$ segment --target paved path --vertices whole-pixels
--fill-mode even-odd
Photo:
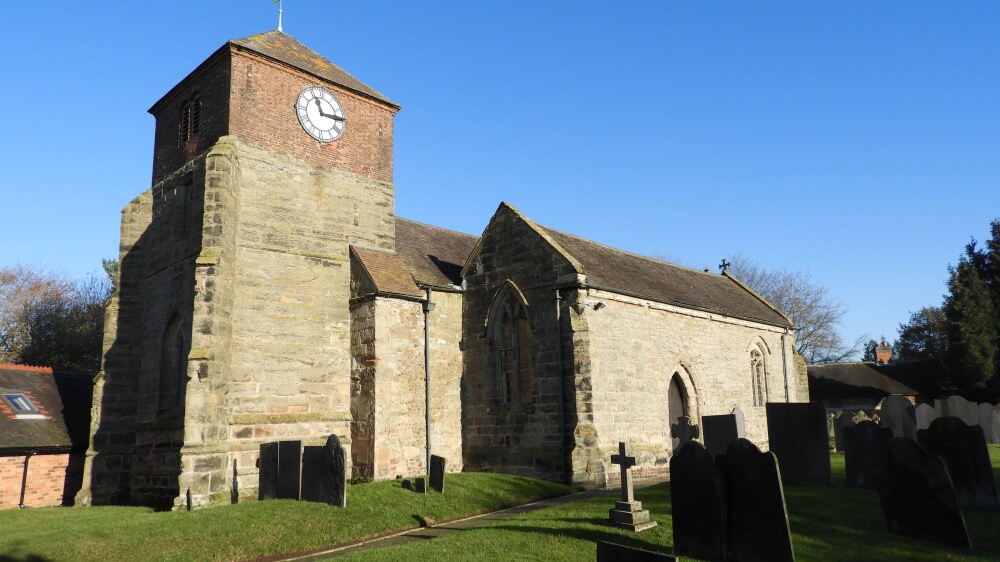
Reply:
[[[603,495],[612,496],[618,494],[619,489],[605,489],[583,492],[536,502],[489,513],[465,518],[429,527],[409,530],[385,537],[338,547],[318,553],[302,556],[286,558],[284,562],[318,562],[332,559],[345,554],[380,548],[403,546],[454,534],[461,531],[487,525],[533,511]],[[636,483],[635,488],[642,488],[666,481],[666,477]]]

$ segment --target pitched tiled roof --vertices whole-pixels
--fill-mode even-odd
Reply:
[[[0,364],[0,389],[5,393],[23,393],[39,411],[41,419],[18,419],[12,408],[4,400],[0,399],[0,451],[7,449],[60,448],[70,449],[71,443],[62,414],[63,406],[53,373],[51,368],[26,366],[7,364]]]
[[[567,253],[581,265],[590,284],[614,291],[618,291],[660,302],[783,327],[792,326],[788,319],[728,275],[718,275],[689,269],[651,258],[627,252],[554,230],[539,226]]]
[[[812,365],[808,366],[810,400],[863,398],[861,397],[882,397],[888,395],[917,395],[918,391],[880,372],[881,367],[868,362],[849,362]]]
[[[445,288],[462,285],[461,272],[465,262],[478,240],[477,236],[461,233],[403,219],[396,217],[396,252],[410,270],[415,280],[422,285]]]
[[[388,251],[356,247],[351,246],[351,250],[357,256],[365,270],[379,292],[418,297],[422,296],[422,292],[415,283],[408,268],[396,254]]]
[[[399,105],[359,80],[287,34],[274,30],[229,42],[287,64],[349,89],[398,108]]]

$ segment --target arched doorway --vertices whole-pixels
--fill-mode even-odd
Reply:
[[[668,389],[668,412],[669,426],[671,430],[673,450],[676,450],[680,445],[681,441],[677,436],[673,436],[673,428],[678,424],[681,417],[690,417],[688,402],[688,394],[683,382],[679,374],[675,373],[671,378]],[[696,419],[691,421],[696,424]]]

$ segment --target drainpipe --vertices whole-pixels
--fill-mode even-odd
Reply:
[[[787,327],[781,337],[782,361],[785,391],[785,397],[786,403],[790,401],[789,383],[786,352],[786,344],[788,333]]]
[[[565,389],[563,335],[561,320],[561,312],[562,298],[560,289],[555,289],[555,314],[557,334],[558,362],[558,386],[560,425],[560,438],[561,448],[560,453],[564,467],[564,477],[565,483],[570,483],[572,477],[571,470],[571,463],[568,457],[567,442],[567,437],[565,413]]]
[[[26,455],[24,461],[22,479],[18,508],[23,509],[27,507],[24,503],[30,458],[35,454],[35,450],[29,450]]]
[[[428,478],[430,477],[431,457],[432,452],[431,445],[431,390],[430,383],[431,377],[430,362],[429,313],[433,310],[435,306],[431,301],[432,291],[428,286],[425,290],[426,298],[423,304],[424,322],[424,339],[425,395],[425,423],[426,445],[426,473]]]

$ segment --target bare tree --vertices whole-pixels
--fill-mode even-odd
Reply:
[[[849,345],[844,343],[838,330],[847,308],[829,295],[829,289],[818,284],[807,274],[785,270],[767,270],[741,255],[736,255],[731,260],[729,272],[780,310],[794,322],[796,338],[796,351],[812,364],[842,361],[858,353],[868,336],[864,335]]]
[[[69,289],[69,284],[59,276],[23,265],[16,265],[0,268],[0,362],[16,362],[20,357],[22,351],[30,340],[28,317],[34,305],[46,299],[57,297]]]

